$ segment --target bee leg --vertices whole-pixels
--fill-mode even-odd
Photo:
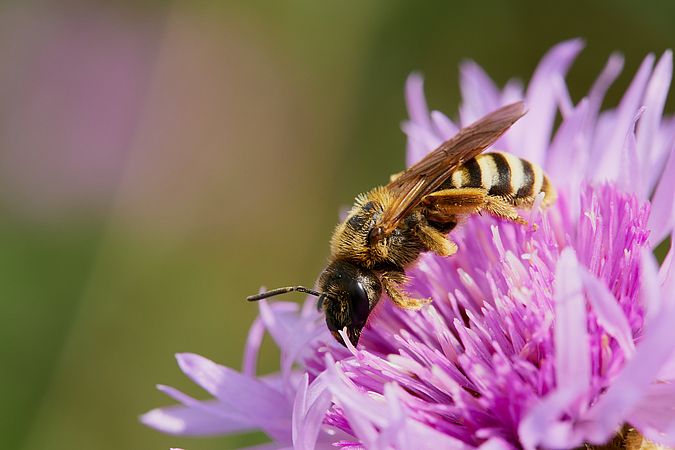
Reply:
[[[380,279],[385,292],[398,307],[409,310],[418,310],[425,305],[431,302],[431,299],[417,299],[409,297],[402,289],[401,285],[406,282],[406,277],[404,273],[396,271],[382,272]]]
[[[449,218],[453,218],[457,215],[464,215],[479,212],[484,206],[488,195],[486,190],[482,188],[458,188],[454,189],[446,189],[434,192],[426,196],[423,200],[423,204],[427,210],[426,215],[427,219],[438,222],[446,222]]]
[[[527,225],[528,223],[524,218],[519,215],[515,207],[505,199],[501,197],[487,195],[485,203],[484,210],[493,215],[510,220],[523,225]]]
[[[445,235],[428,224],[424,223],[418,225],[414,232],[428,250],[440,256],[450,256],[457,252],[458,248],[456,244],[448,239],[446,235]]]
[[[497,196],[488,195],[487,190],[480,188],[458,188],[456,189],[447,189],[435,192],[425,197],[423,203],[427,210],[427,218],[434,221],[441,221],[446,217],[452,215],[459,215],[477,213],[481,211],[485,211],[498,217],[508,219],[521,224],[527,224],[527,221],[519,215],[514,205],[505,198]]]

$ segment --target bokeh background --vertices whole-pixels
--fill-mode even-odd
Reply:
[[[625,72],[610,91],[608,104],[614,104],[644,55],[675,47],[675,3],[668,1],[503,2],[494,0],[465,4],[437,1],[191,1],[3,2],[0,7],[0,437],[2,448],[21,449],[226,449],[266,441],[261,434],[195,440],[164,435],[139,425],[137,415],[171,401],[154,390],[155,383],[170,384],[204,397],[177,369],[172,354],[189,350],[238,368],[247,331],[258,309],[243,299],[263,285],[311,284],[327,258],[329,237],[341,208],[358,193],[384,181],[403,166],[404,138],[398,126],[405,116],[401,87],[411,70],[424,73],[431,106],[454,115],[459,101],[458,64],[467,57],[478,61],[501,85],[514,75],[526,80],[547,48],[564,39],[583,36],[588,45],[569,74],[572,96],[577,101],[588,89],[612,50],[626,55]],[[269,342],[262,354],[261,372],[274,371],[277,356]]]

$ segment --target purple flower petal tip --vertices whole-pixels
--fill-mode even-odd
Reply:
[[[140,416],[139,421],[147,426],[151,427],[168,434],[173,434],[180,435],[185,431],[186,427],[184,421],[164,412],[162,409],[154,409]]]

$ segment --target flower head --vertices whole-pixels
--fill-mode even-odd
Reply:
[[[462,65],[460,124],[465,125],[504,104],[524,98],[530,112],[494,145],[544,166],[559,191],[558,203],[544,212],[537,205],[531,210],[528,227],[483,216],[471,218],[452,234],[460,249],[451,259],[425,254],[409,273],[408,293],[434,300],[419,312],[404,311],[382,300],[363,331],[358,347],[343,348],[334,341],[309,299],[303,307],[288,302],[260,303],[260,315],[251,329],[242,374],[195,355],[178,355],[181,369],[215,398],[199,402],[169,387],[159,387],[182,405],[153,410],[142,417],[144,423],[169,433],[199,435],[262,429],[274,440],[274,447],[315,448],[565,448],[610,442],[625,425],[636,428],[645,438],[675,446],[675,276],[671,267],[672,250],[659,268],[651,250],[673,231],[675,187],[674,119],[662,117],[672,72],[672,57],[669,51],[654,65],[654,56],[647,56],[617,108],[600,112],[604,93],[621,70],[622,58],[614,54],[587,96],[575,105],[567,92],[563,77],[583,45],[575,39],[554,47],[542,60],[525,92],[513,81],[501,91],[475,63]],[[437,111],[428,112],[419,75],[412,75],[405,91],[411,119],[402,126],[408,137],[408,165],[413,163],[455,133],[461,127]],[[264,331],[269,332],[281,350],[280,374],[256,378],[255,359]],[[563,121],[553,134],[557,112]]]

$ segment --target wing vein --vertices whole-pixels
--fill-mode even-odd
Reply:
[[[440,187],[452,174],[456,168],[460,166],[466,161],[478,155],[491,145],[521,117],[525,114],[525,108],[523,102],[517,102],[498,109],[459,131],[455,136],[442,144],[404,172],[385,187],[393,193],[396,199],[383,213],[377,226],[383,231],[380,235],[383,239],[396,228],[399,222],[409,214],[428,195]]]

